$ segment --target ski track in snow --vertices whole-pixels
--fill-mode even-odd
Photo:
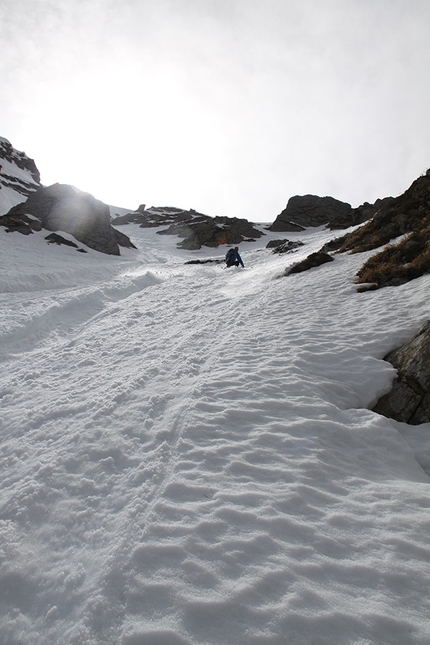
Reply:
[[[364,256],[336,256],[336,261],[306,273],[277,280],[284,267],[316,250],[334,234],[320,231],[307,237],[307,245],[294,254],[276,257],[263,250],[242,249],[246,270],[225,270],[216,265],[183,265],[187,256],[146,230],[139,239],[143,250],[119,259],[95,257],[105,268],[84,272],[85,259],[65,249],[51,250],[78,269],[51,265],[28,274],[19,271],[2,279],[1,370],[2,485],[0,493],[0,606],[1,610],[0,641],[6,645],[86,644],[159,645],[219,644],[252,645],[427,645],[430,636],[429,567],[429,479],[417,461],[416,445],[406,441],[408,426],[387,421],[366,408],[389,388],[395,371],[381,357],[409,337],[428,316],[429,275],[401,287],[358,295],[352,282]]]

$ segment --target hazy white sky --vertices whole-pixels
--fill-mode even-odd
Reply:
[[[333,195],[354,205],[403,192],[413,180],[430,166],[430,0],[3,0],[0,4],[1,135],[36,160],[44,184],[71,183],[108,203],[134,209],[141,203],[195,208],[208,214],[245,217],[254,221],[272,221],[293,194]]]

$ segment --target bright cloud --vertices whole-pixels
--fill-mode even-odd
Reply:
[[[0,134],[35,158],[45,183],[70,182],[108,202],[135,208],[140,202],[194,207],[209,213],[272,221],[291,195],[304,193],[329,194],[354,204],[403,191],[428,165],[430,92],[426,81],[430,52],[426,30],[430,16],[430,6],[425,0],[365,2],[356,0],[298,1],[217,0],[103,1],[53,1],[5,0],[0,9],[0,36],[3,46],[1,99],[4,130]]]

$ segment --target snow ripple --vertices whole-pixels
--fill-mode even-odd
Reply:
[[[2,486],[0,492],[0,605],[3,618],[0,635],[7,645],[57,643],[66,645],[192,645],[199,644],[272,645],[313,643],[317,645],[425,645],[429,636],[428,480],[412,450],[390,422],[365,409],[377,391],[388,387],[393,373],[381,359],[391,343],[408,334],[426,313],[428,276],[416,281],[416,287],[367,294],[366,305],[352,285],[357,258],[341,258],[304,276],[272,281],[280,266],[279,258],[263,260],[255,253],[263,271],[226,272],[212,267],[164,266],[159,272],[137,267],[108,283],[61,291],[38,304],[27,298],[28,314],[18,313],[15,326],[4,334],[2,393]]]

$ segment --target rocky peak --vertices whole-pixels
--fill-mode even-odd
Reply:
[[[10,208],[23,201],[40,186],[40,174],[35,164],[34,160],[29,158],[24,152],[17,151],[7,139],[0,137],[0,214],[8,212]]]
[[[325,225],[332,229],[344,229],[364,222],[371,218],[379,208],[378,201],[373,204],[366,203],[354,209],[349,204],[328,196],[322,197],[308,194],[303,196],[295,196],[290,198],[285,209],[278,215],[274,223],[268,229],[272,231],[300,231],[310,227]]]

